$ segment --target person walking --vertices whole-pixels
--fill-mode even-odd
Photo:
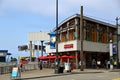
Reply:
[[[95,69],[96,67],[96,62],[94,58],[92,61],[92,68]]]
[[[79,61],[79,68],[81,68],[81,61]]]
[[[101,66],[101,61],[99,59],[97,62],[97,68],[99,69]]]
[[[23,62],[24,61],[20,60],[20,71],[23,72]]]
[[[117,61],[115,59],[114,64],[114,68],[117,68]]]
[[[42,69],[42,65],[43,63],[41,59],[39,65],[41,71]]]

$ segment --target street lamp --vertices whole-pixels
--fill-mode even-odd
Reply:
[[[117,69],[119,67],[118,62],[119,64],[119,56],[118,43],[119,39],[118,38],[119,37],[118,34],[118,28],[119,30],[118,26],[119,28],[118,20],[120,20],[120,17],[116,17],[116,22],[117,32]]]
[[[55,73],[58,74],[59,72],[58,68],[59,70],[59,66],[58,53],[58,37],[57,39],[58,35],[58,29],[57,31],[58,27],[58,0],[56,0],[56,56],[55,69]]]

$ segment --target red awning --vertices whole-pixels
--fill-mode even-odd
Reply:
[[[63,55],[62,58],[75,58],[75,56],[70,55],[72,56]]]
[[[45,60],[50,59],[55,59],[57,57],[55,56],[41,56],[36,59],[39,59]],[[58,56],[58,58],[62,58],[65,59],[70,58],[74,58],[76,57],[71,55],[71,56],[64,55],[62,56]]]
[[[69,58],[69,56],[65,55],[63,55],[62,58]]]
[[[71,55],[71,56],[68,57],[70,58],[76,58],[76,57]]]
[[[36,59],[42,59],[43,60],[48,59],[48,56],[40,56]]]
[[[48,59],[55,59],[57,57],[55,56],[48,56]]]

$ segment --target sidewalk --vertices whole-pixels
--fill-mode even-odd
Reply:
[[[64,70],[64,73],[56,74],[55,73],[54,69],[44,69],[42,70],[37,70],[25,72],[23,72],[21,78],[24,79],[31,79],[31,80],[35,78],[42,78],[47,77],[60,76],[68,75],[75,74],[79,74],[92,73],[100,73],[104,71],[102,70],[94,70],[88,69],[90,70],[86,69],[84,71],[80,71],[80,69],[75,69],[71,72],[65,72]],[[34,74],[34,75],[33,76],[33,74]]]
[[[38,70],[40,69],[36,70],[29,71],[23,72],[21,72],[21,79],[26,79],[24,80],[28,79],[32,79],[30,80],[37,78],[51,77],[56,76],[61,76],[75,74],[83,74],[88,73],[86,74],[91,73],[100,73],[105,72],[118,71],[120,72],[120,69],[115,70],[117,69],[113,70],[99,69],[84,69],[84,71],[80,71],[80,69],[74,69],[72,72],[68,73],[64,71],[64,73],[59,74],[55,74],[55,73],[54,69],[51,69],[43,68],[43,70]],[[8,74],[3,74],[5,75],[0,75],[0,80],[10,80],[10,76],[12,75]]]

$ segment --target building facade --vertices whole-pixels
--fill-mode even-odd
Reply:
[[[0,62],[6,62],[6,57],[8,53],[8,50],[0,50]]]
[[[114,25],[97,20],[84,16],[83,17],[83,54],[86,68],[90,68],[92,63],[92,60],[95,59],[96,61],[99,60],[101,61],[101,67],[104,67],[105,65],[105,60],[109,60],[110,59],[109,50],[109,41],[112,40],[113,42],[117,42],[117,27]],[[71,60],[73,60],[75,62],[76,68],[78,68],[78,64],[80,60],[81,43],[80,42],[80,15],[78,14],[76,14],[68,18],[61,23],[59,25],[57,31],[58,29],[58,38],[57,36],[58,42],[58,54],[61,55],[71,55],[76,56],[76,58]],[[46,53],[50,53],[55,54],[56,52],[56,50],[54,49],[50,49],[50,45],[47,45],[46,48]],[[116,55],[112,55],[115,56],[116,58]]]

